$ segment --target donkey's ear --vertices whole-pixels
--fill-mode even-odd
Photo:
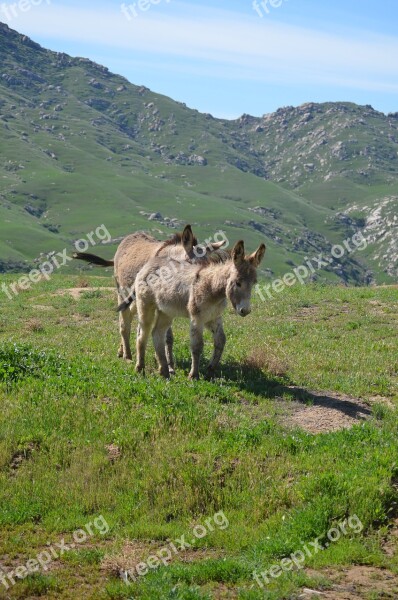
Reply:
[[[189,254],[193,251],[194,241],[194,237],[191,226],[187,224],[183,231],[182,236],[182,244],[187,254]]]
[[[266,248],[265,244],[261,244],[257,250],[247,258],[255,267],[258,267],[262,260],[264,256]]]
[[[240,239],[234,246],[232,250],[232,257],[235,264],[239,264],[243,262],[245,258],[244,242]]]

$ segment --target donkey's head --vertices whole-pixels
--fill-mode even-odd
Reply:
[[[257,280],[257,269],[265,254],[266,247],[263,243],[259,247],[253,254],[245,257],[244,241],[239,241],[234,246],[231,253],[233,263],[226,290],[226,294],[237,314],[243,317],[248,315],[251,311],[251,305],[250,305],[252,289]]]

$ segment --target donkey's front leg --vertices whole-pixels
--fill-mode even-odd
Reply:
[[[174,337],[173,332],[171,327],[169,327],[166,334],[166,355],[170,374],[174,374],[175,373],[174,364],[173,347],[174,341]]]
[[[170,328],[172,320],[163,313],[159,312],[158,315],[157,320],[152,333],[153,341],[158,362],[160,374],[166,378],[170,377],[168,362],[165,346],[166,340],[166,336]]]
[[[192,319],[190,329],[190,341],[192,362],[191,369],[189,376],[190,379],[199,379],[199,369],[200,357],[203,350],[203,324],[193,320]]]
[[[219,364],[225,345],[226,341],[226,337],[224,332],[222,319],[221,317],[206,324],[206,327],[211,331],[213,338],[214,348],[212,357],[208,365],[207,371],[209,376],[212,376],[215,370]]]

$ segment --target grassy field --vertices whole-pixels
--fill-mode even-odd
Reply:
[[[180,599],[238,598],[242,600],[312,598],[396,598],[398,594],[398,561],[396,556],[398,481],[398,287],[350,288],[335,286],[294,286],[272,301],[255,300],[252,314],[244,320],[226,313],[227,347],[216,380],[189,382],[188,322],[175,323],[177,374],[168,383],[157,376],[152,349],[148,353],[147,376],[136,375],[133,366],[115,358],[119,341],[112,277],[56,276],[9,300],[0,292],[0,587],[0,598]],[[34,562],[16,579],[14,571],[39,556],[44,567]],[[348,575],[358,573],[351,588]],[[204,353],[210,355],[209,338]],[[263,588],[252,577],[256,572]],[[259,576],[267,571],[269,582]]]

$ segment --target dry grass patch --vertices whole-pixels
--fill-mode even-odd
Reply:
[[[257,347],[257,348],[252,349],[244,360],[244,364],[247,368],[264,371],[276,377],[285,377],[289,367],[287,359],[279,357],[275,355],[269,354],[269,350],[266,348]]]
[[[75,287],[82,288],[88,288],[90,285],[88,279],[82,276],[77,280],[77,286]]]
[[[35,318],[31,318],[27,320],[25,324],[25,328],[28,333],[30,332],[35,333],[39,333],[44,331],[44,326],[42,322],[39,319]]]

